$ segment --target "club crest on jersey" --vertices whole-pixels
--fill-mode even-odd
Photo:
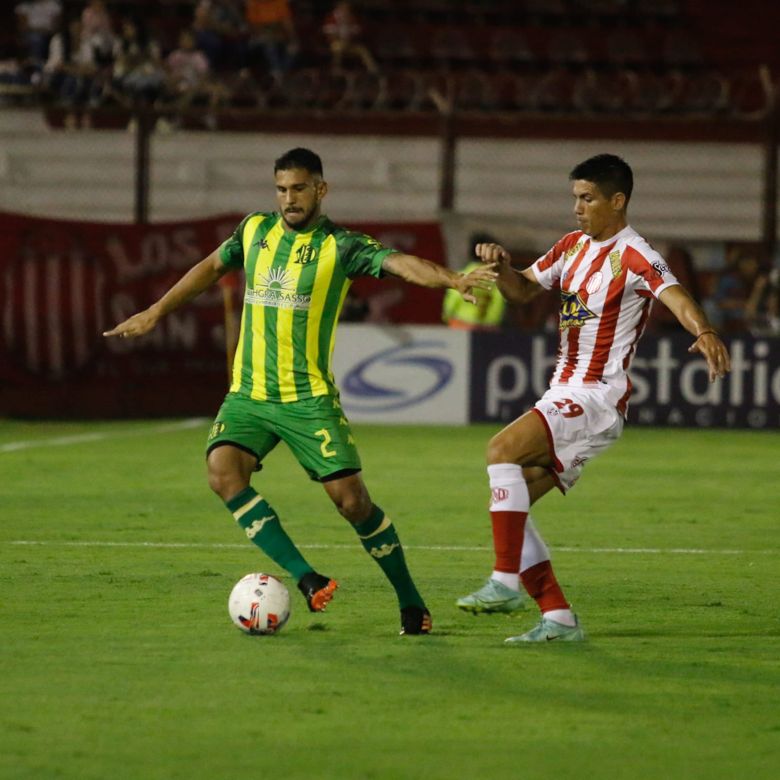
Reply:
[[[621,253],[618,249],[608,254],[608,257],[610,264],[612,275],[614,279],[618,278],[622,272]]]
[[[561,295],[562,299],[560,313],[559,327],[562,331],[572,327],[580,328],[589,320],[597,316],[585,305],[578,292],[562,290]]]
[[[586,290],[591,296],[601,289],[603,282],[603,275],[600,271],[596,271],[586,280]]]
[[[307,265],[317,260],[317,250],[312,245],[308,244],[299,247],[296,252],[296,258],[294,262],[301,265]]]

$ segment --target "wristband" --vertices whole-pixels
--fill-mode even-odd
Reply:
[[[696,341],[697,341],[704,335],[708,334],[712,334],[717,336],[717,332],[713,329],[705,329],[705,330],[698,334],[698,335],[695,340]]]

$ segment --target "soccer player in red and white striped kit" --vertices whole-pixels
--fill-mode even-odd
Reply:
[[[664,260],[627,222],[627,207],[634,184],[630,166],[616,155],[600,154],[577,165],[570,174],[578,230],[568,233],[530,267],[520,271],[513,269],[509,253],[499,244],[479,244],[475,252],[485,263],[496,263],[499,290],[511,303],[526,303],[544,290],[557,290],[561,297],[558,356],[549,389],[533,407],[492,438],[487,449],[495,567],[484,587],[456,601],[459,608],[476,613],[513,612],[522,608],[521,583],[543,613],[540,622],[526,633],[506,639],[507,643],[585,640],[585,634],[556,579],[547,547],[529,517],[530,507],[555,486],[565,494],[577,480],[585,463],[612,444],[621,434],[631,389],[628,370],[655,298],[661,301],[695,339],[688,350],[704,356],[712,382],[730,370],[729,353],[700,307],[674,277]]]

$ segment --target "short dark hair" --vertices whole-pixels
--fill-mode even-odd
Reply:
[[[290,150],[276,160],[274,166],[274,174],[280,170],[288,170],[297,168],[305,170],[313,174],[323,175],[323,168],[321,158],[315,153],[308,149],[299,147]]]
[[[570,181],[583,180],[596,184],[603,193],[609,197],[619,192],[624,193],[627,204],[630,199],[633,188],[633,175],[631,167],[620,157],[610,154],[599,154],[580,163],[572,170],[569,176]]]

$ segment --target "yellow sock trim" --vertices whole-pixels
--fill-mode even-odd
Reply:
[[[263,500],[263,496],[257,495],[251,500],[232,514],[237,522],[247,513],[260,502]]]
[[[360,540],[366,540],[371,538],[381,533],[389,528],[392,522],[386,514],[381,524],[376,530],[369,534],[364,536],[359,535]]]

